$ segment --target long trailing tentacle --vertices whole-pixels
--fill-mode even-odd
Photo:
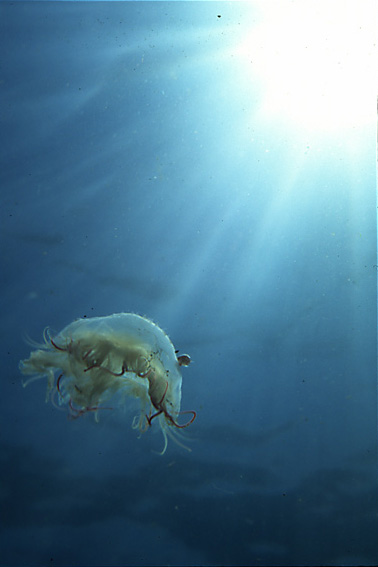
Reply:
[[[186,414],[192,414],[192,417],[187,423],[183,424],[178,424],[169,414],[165,412],[165,415],[168,420],[176,427],[180,429],[186,428],[187,427],[192,424],[195,419],[197,415],[195,411],[193,410],[187,410],[185,411],[181,411],[180,410],[179,415]]]

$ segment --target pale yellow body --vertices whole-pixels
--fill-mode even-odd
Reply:
[[[145,431],[155,417],[158,421],[165,437],[164,453],[167,445],[167,434],[171,426],[183,427],[176,422],[180,411],[182,377],[180,373],[180,365],[173,346],[167,335],[161,329],[148,319],[132,314],[118,314],[107,317],[86,319],[81,319],[69,325],[53,338],[47,330],[44,334],[45,343],[31,353],[29,358],[19,364],[24,375],[36,375],[23,385],[41,376],[48,376],[47,399],[52,398],[57,392],[59,403],[67,403],[73,417],[78,417],[89,411],[94,411],[97,419],[99,411],[117,394],[138,398],[141,406],[140,416],[134,419],[133,426]]]

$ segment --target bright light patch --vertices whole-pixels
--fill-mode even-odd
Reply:
[[[241,41],[236,52],[244,60],[252,82],[261,80],[263,88],[263,99],[260,112],[262,118],[280,118],[302,128],[328,132],[361,125],[371,119],[371,101],[375,91],[374,40],[375,10],[370,2],[365,3],[363,10],[348,2],[265,2],[260,5],[262,16],[260,25],[252,27],[248,38]]]

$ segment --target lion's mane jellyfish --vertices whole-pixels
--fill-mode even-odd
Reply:
[[[29,358],[20,362],[20,368],[23,374],[33,376],[25,382],[24,386],[43,376],[47,376],[47,388],[46,401],[67,405],[71,418],[77,418],[89,412],[93,412],[97,421],[100,410],[111,409],[108,404],[115,394],[119,394],[123,403],[129,395],[140,400],[140,414],[133,419],[133,428],[145,432],[156,419],[164,436],[163,454],[167,448],[168,436],[172,437],[173,428],[182,429],[191,424],[197,415],[194,411],[180,412],[182,378],[180,371],[180,366],[188,366],[191,358],[185,354],[178,356],[170,340],[163,330],[146,318],[133,314],[121,313],[105,317],[80,319],[68,325],[58,335],[52,335],[48,328],[44,331],[44,343],[31,353]],[[182,424],[179,421],[181,414],[191,414],[190,419]]]

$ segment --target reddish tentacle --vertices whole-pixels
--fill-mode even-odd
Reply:
[[[146,419],[148,423],[149,426],[151,426],[151,423],[154,418],[162,414],[163,412],[163,410],[159,410],[159,411],[152,415],[148,416],[146,414]]]
[[[61,351],[67,352],[68,348],[64,348],[60,347],[55,343],[51,337],[50,336],[50,341],[53,347],[58,350]]]
[[[96,411],[104,409],[108,410],[112,410],[114,408],[109,407],[105,407],[95,406],[91,407],[89,406],[80,409],[73,406],[72,399],[70,399],[69,402],[69,406],[72,413],[69,417],[72,419],[76,419],[80,417],[86,413],[90,411]]]
[[[138,372],[137,375],[139,377],[144,378],[148,377],[152,370],[152,368],[149,368],[147,371],[143,372]]]
[[[85,360],[93,351],[93,349],[88,350],[84,355],[83,354],[82,360]]]
[[[159,401],[157,405],[153,402],[152,402],[155,408],[162,411],[164,411],[165,410],[161,410],[160,405],[161,407],[162,402],[163,402],[167,392],[168,386],[168,382],[167,380],[165,390],[163,395],[160,401]]]
[[[166,386],[166,387],[162,397],[160,401],[157,403],[155,403],[151,400],[153,406],[158,410],[155,414],[148,416],[146,414],[146,418],[149,425],[150,426],[153,419],[158,416],[162,413],[166,414],[165,410],[160,407],[166,395],[168,387],[168,380]]]
[[[105,371],[114,376],[122,376],[127,370],[123,364],[121,371],[121,372],[118,373],[114,372],[107,368],[102,366],[99,364],[96,363],[84,369],[84,372],[86,372],[95,368],[100,368]]]
[[[57,385],[56,383],[57,389],[60,395],[62,395],[62,393],[60,389],[60,382],[63,376],[63,374],[64,373],[60,374],[57,380]]]
[[[192,418],[185,424],[179,425],[181,424],[176,423],[172,417],[169,414],[165,413],[165,415],[168,419],[175,427],[180,428],[185,428],[192,424],[195,419],[197,414],[196,413],[194,410],[186,410],[188,411],[183,411],[179,412],[179,415],[183,414],[187,414],[189,413],[193,414]]]

